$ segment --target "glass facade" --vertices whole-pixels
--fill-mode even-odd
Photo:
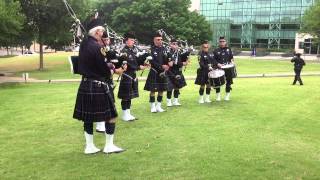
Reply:
[[[200,13],[205,16],[210,23],[213,29],[212,42],[215,43],[220,36],[225,36],[228,40],[230,45],[234,47],[249,48],[255,47],[278,48],[294,48],[295,42],[295,34],[299,31],[301,23],[301,19],[306,9],[314,3],[314,0],[200,0]]]

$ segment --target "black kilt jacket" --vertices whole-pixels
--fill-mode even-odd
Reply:
[[[181,53],[180,51],[176,51],[172,49],[171,49],[169,53],[168,52],[169,61],[171,61],[173,62],[173,66],[171,67],[167,73],[168,81],[168,91],[172,91],[174,89],[180,89],[187,85],[183,74],[183,62],[181,57]]]
[[[214,54],[209,52],[200,51],[198,55],[198,59],[199,65],[200,66],[197,70],[197,75],[196,77],[195,84],[200,85],[210,84],[209,83],[208,79],[209,67],[213,67],[215,65]]]
[[[151,52],[152,60],[150,61],[151,67],[151,68],[148,75],[146,83],[144,87],[144,90],[154,92],[162,91],[166,91],[168,87],[167,76],[163,75],[164,70],[161,65],[168,65],[168,50],[163,46],[160,47],[154,46],[151,47]]]
[[[118,94],[118,98],[127,100],[139,97],[138,86],[138,80],[136,76],[136,71],[140,70],[140,65],[144,65],[145,58],[139,58],[138,51],[139,50],[135,47],[129,48],[130,47],[126,46],[121,50],[121,54],[126,57],[122,57],[127,61],[127,68],[126,73],[125,71],[121,77],[121,79]]]
[[[216,63],[224,64],[228,64],[232,62],[231,60],[233,59],[233,54],[232,50],[228,47],[223,47],[225,48],[218,47],[220,48],[216,48],[213,53],[214,53]],[[226,79],[228,82],[228,83],[233,84],[233,82],[234,72],[230,69],[224,69],[225,73]]]

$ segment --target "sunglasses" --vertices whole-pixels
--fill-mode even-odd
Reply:
[[[156,41],[162,41],[162,39],[156,39]]]

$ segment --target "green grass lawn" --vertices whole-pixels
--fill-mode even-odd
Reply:
[[[132,113],[141,119],[132,123],[127,123],[119,120],[116,132],[116,144],[128,150],[121,154],[106,155],[102,153],[94,155],[83,155],[84,140],[81,122],[72,119],[73,108],[78,84],[12,84],[1,85],[0,92],[0,145],[0,171],[1,179],[246,179],[320,179],[320,121],[319,117],[320,97],[320,77],[303,77],[305,86],[291,86],[292,78],[278,78],[236,79],[230,102],[217,102],[201,105],[197,104],[198,96],[198,87],[193,85],[193,81],[188,81],[188,86],[181,91],[181,102],[184,106],[169,108],[166,113],[156,114],[149,113],[148,93],[141,90],[139,99],[134,99]],[[103,148],[105,137],[101,134],[95,134],[95,142],[98,147]],[[140,82],[140,89],[144,87],[144,82]],[[117,99],[117,106],[119,111],[119,101]]]
[[[45,70],[41,71],[38,71],[39,58],[38,55],[30,56],[23,56],[3,58],[0,59],[0,72],[14,72],[13,76],[21,76],[21,72],[29,72],[29,76],[32,78],[41,79],[67,79],[80,78],[80,76],[71,74],[70,70],[70,66],[68,61],[68,57],[74,53],[59,53],[45,54]],[[259,60],[249,58],[251,59],[236,59],[237,65],[238,74],[259,74],[282,73],[293,73],[293,65],[289,61],[267,60]],[[196,76],[196,70],[198,66],[197,56],[191,56],[191,64],[185,69],[187,70],[183,73],[187,76]],[[302,72],[320,72],[320,63],[314,63],[316,62],[308,63],[307,61],[307,65]],[[144,76],[147,76],[148,72],[144,72]],[[140,75],[140,71],[138,74]]]

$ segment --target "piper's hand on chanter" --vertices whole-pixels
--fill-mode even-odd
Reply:
[[[121,75],[121,73],[122,75],[125,70],[121,67],[117,69],[115,69],[115,74]]]
[[[121,68],[115,69],[115,73],[120,75],[124,73],[122,72],[125,72],[127,69],[127,64],[125,64],[120,67]]]
[[[167,65],[162,65],[162,67],[165,71],[169,70],[170,67]]]
[[[144,70],[149,67],[148,66],[148,65],[141,65],[139,66],[140,70]]]
[[[219,63],[216,65],[220,68],[224,65]]]
[[[107,63],[107,66],[111,69],[115,69],[115,65],[112,63]]]
[[[171,62],[168,62],[169,67],[172,67],[173,65],[173,61],[169,61]]]
[[[123,64],[121,68],[125,71],[126,71],[128,66],[126,65],[128,64]]]
[[[187,61],[183,62],[183,66],[186,66],[190,64],[190,60],[188,59]]]

